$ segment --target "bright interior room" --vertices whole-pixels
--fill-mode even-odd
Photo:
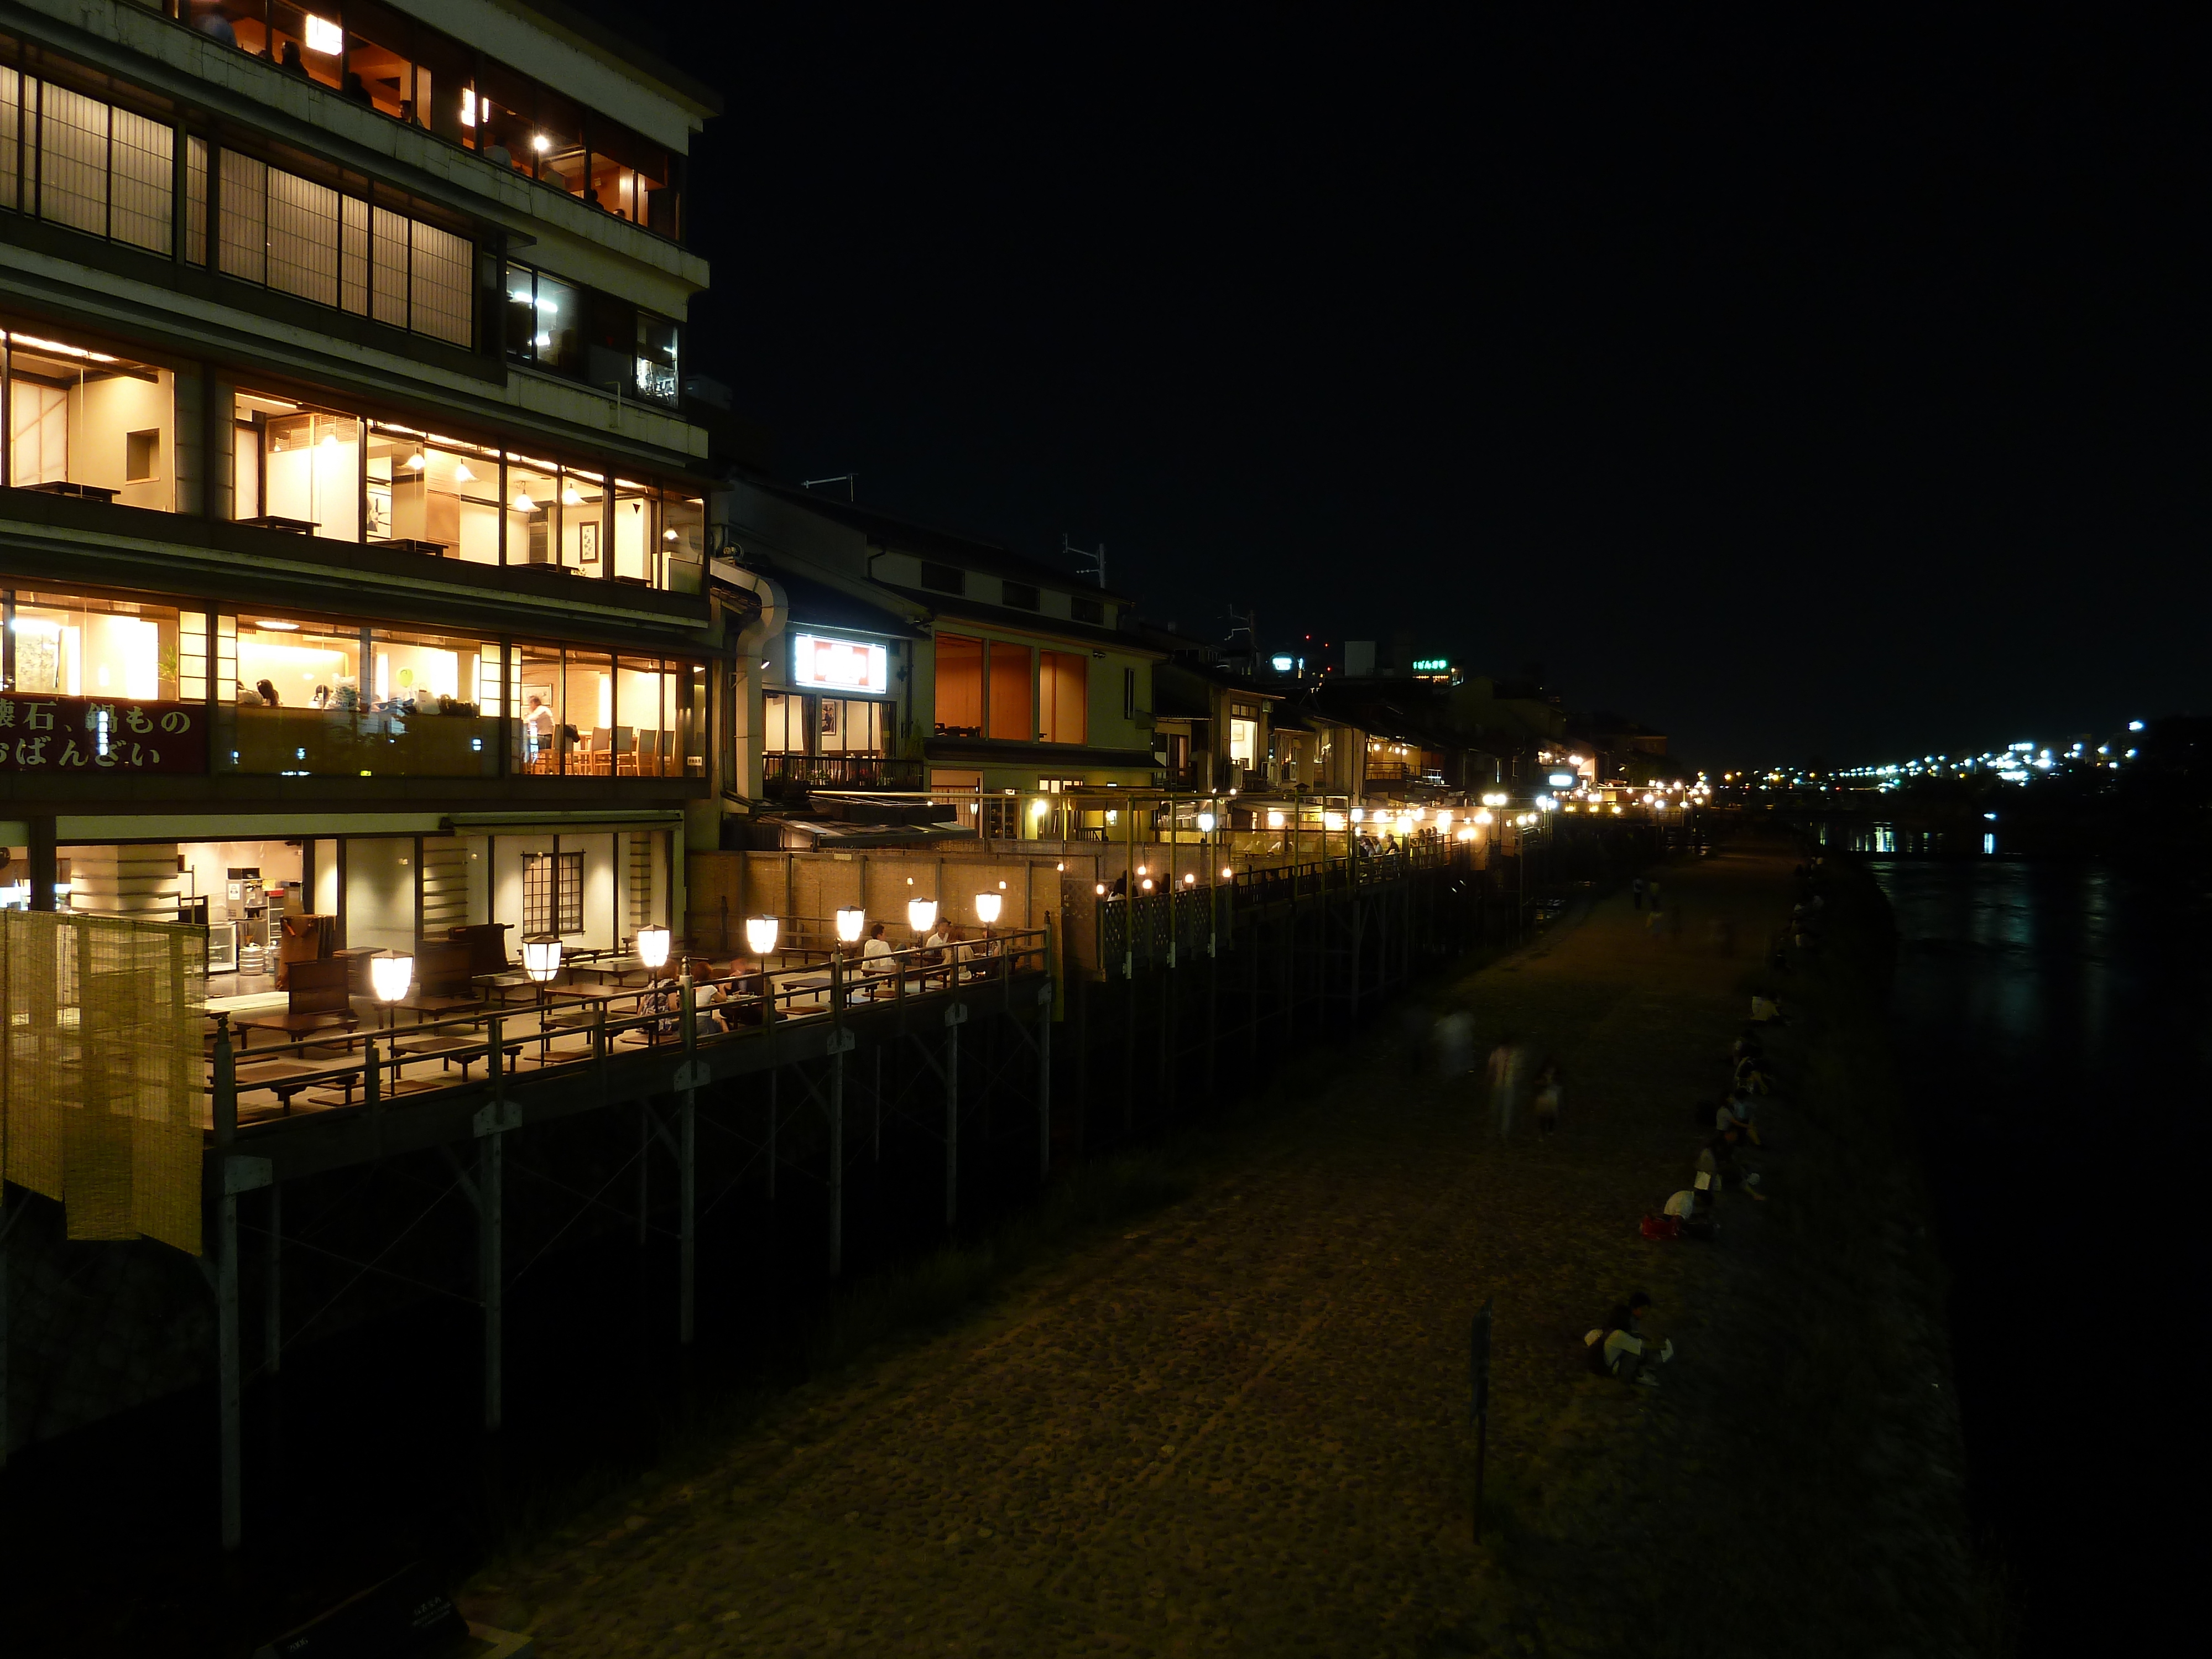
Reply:
[[[5,477],[11,486],[49,494],[71,495],[165,512],[175,509],[173,378],[168,370],[102,350],[55,332],[9,330],[0,333],[0,353],[4,353],[7,396]]]

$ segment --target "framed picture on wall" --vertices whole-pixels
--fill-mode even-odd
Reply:
[[[601,526],[597,523],[586,522],[579,525],[580,563],[587,564],[598,562],[599,559],[599,536]]]

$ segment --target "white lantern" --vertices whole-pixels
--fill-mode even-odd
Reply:
[[[668,962],[672,943],[671,931],[664,927],[649,927],[640,929],[635,937],[635,950],[641,962],[647,969],[657,970]]]
[[[1479,825],[1488,825],[1493,821],[1493,814],[1486,809],[1477,811],[1474,815],[1474,822]]]
[[[1196,817],[1196,826],[1201,834],[1212,834],[1215,829],[1217,822],[1215,815],[1210,811],[1200,811]]]
[[[1229,881],[1233,879],[1233,869],[1225,866],[1220,872],[1220,878],[1224,881]]]
[[[1001,912],[1002,896],[995,892],[987,892],[975,895],[974,901],[975,912],[979,921],[987,927],[996,923]]]
[[[562,949],[560,939],[554,935],[540,935],[525,939],[522,945],[524,969],[529,979],[541,985],[550,983],[560,971]]]
[[[774,915],[756,915],[746,919],[745,927],[749,949],[758,958],[775,951],[780,927],[779,919]]]
[[[370,959],[370,974],[373,988],[377,998],[386,1004],[396,1004],[406,996],[411,985],[413,962],[411,955],[387,952]]]
[[[910,930],[917,935],[926,934],[935,922],[938,910],[937,902],[933,898],[916,897],[909,901],[906,910]]]
[[[842,907],[836,913],[836,934],[842,942],[848,945],[859,942],[861,938],[866,919],[865,908],[858,907]]]
[[[1147,892],[1153,890],[1154,884],[1151,878],[1147,878],[1140,882],[1141,890]]]
[[[1269,810],[1266,816],[1266,827],[1271,830],[1279,830],[1285,827],[1285,813],[1277,810]]]
[[[1364,810],[1361,808],[1352,808],[1349,814],[1350,822],[1354,824],[1358,824],[1363,822],[1365,816]]]

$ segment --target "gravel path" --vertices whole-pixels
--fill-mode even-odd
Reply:
[[[1713,1398],[1697,1375],[1717,1252],[1643,1242],[1636,1221],[1683,1183],[1695,1148],[1691,1103],[1718,1090],[1754,940],[1789,905],[1787,860],[1739,852],[1665,873],[1671,933],[1651,933],[1623,894],[1449,988],[1449,1002],[1473,1011],[1480,1053],[1508,1030],[1566,1066],[1565,1130],[1552,1141],[1493,1138],[1474,1080],[1419,1069],[1395,1015],[1361,1038],[1363,1059],[1259,1130],[1240,1169],[1135,1231],[1024,1276],[988,1312],[957,1330],[800,1391],[718,1459],[507,1562],[466,1597],[473,1616],[534,1632],[543,1655],[899,1653],[1369,1654],[1613,1650],[1647,1599],[1619,1552],[1650,1537],[1685,1419]],[[1583,1370],[1579,1334],[1634,1285],[1651,1290],[1683,1349],[1663,1389],[1630,1391]],[[1491,1476],[1504,1524],[1479,1550],[1470,1537],[1466,1360],[1468,1316],[1489,1295],[1498,1304]]]

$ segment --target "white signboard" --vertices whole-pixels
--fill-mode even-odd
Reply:
[[[888,653],[885,646],[799,633],[794,639],[793,648],[792,683],[812,690],[888,696]]]

